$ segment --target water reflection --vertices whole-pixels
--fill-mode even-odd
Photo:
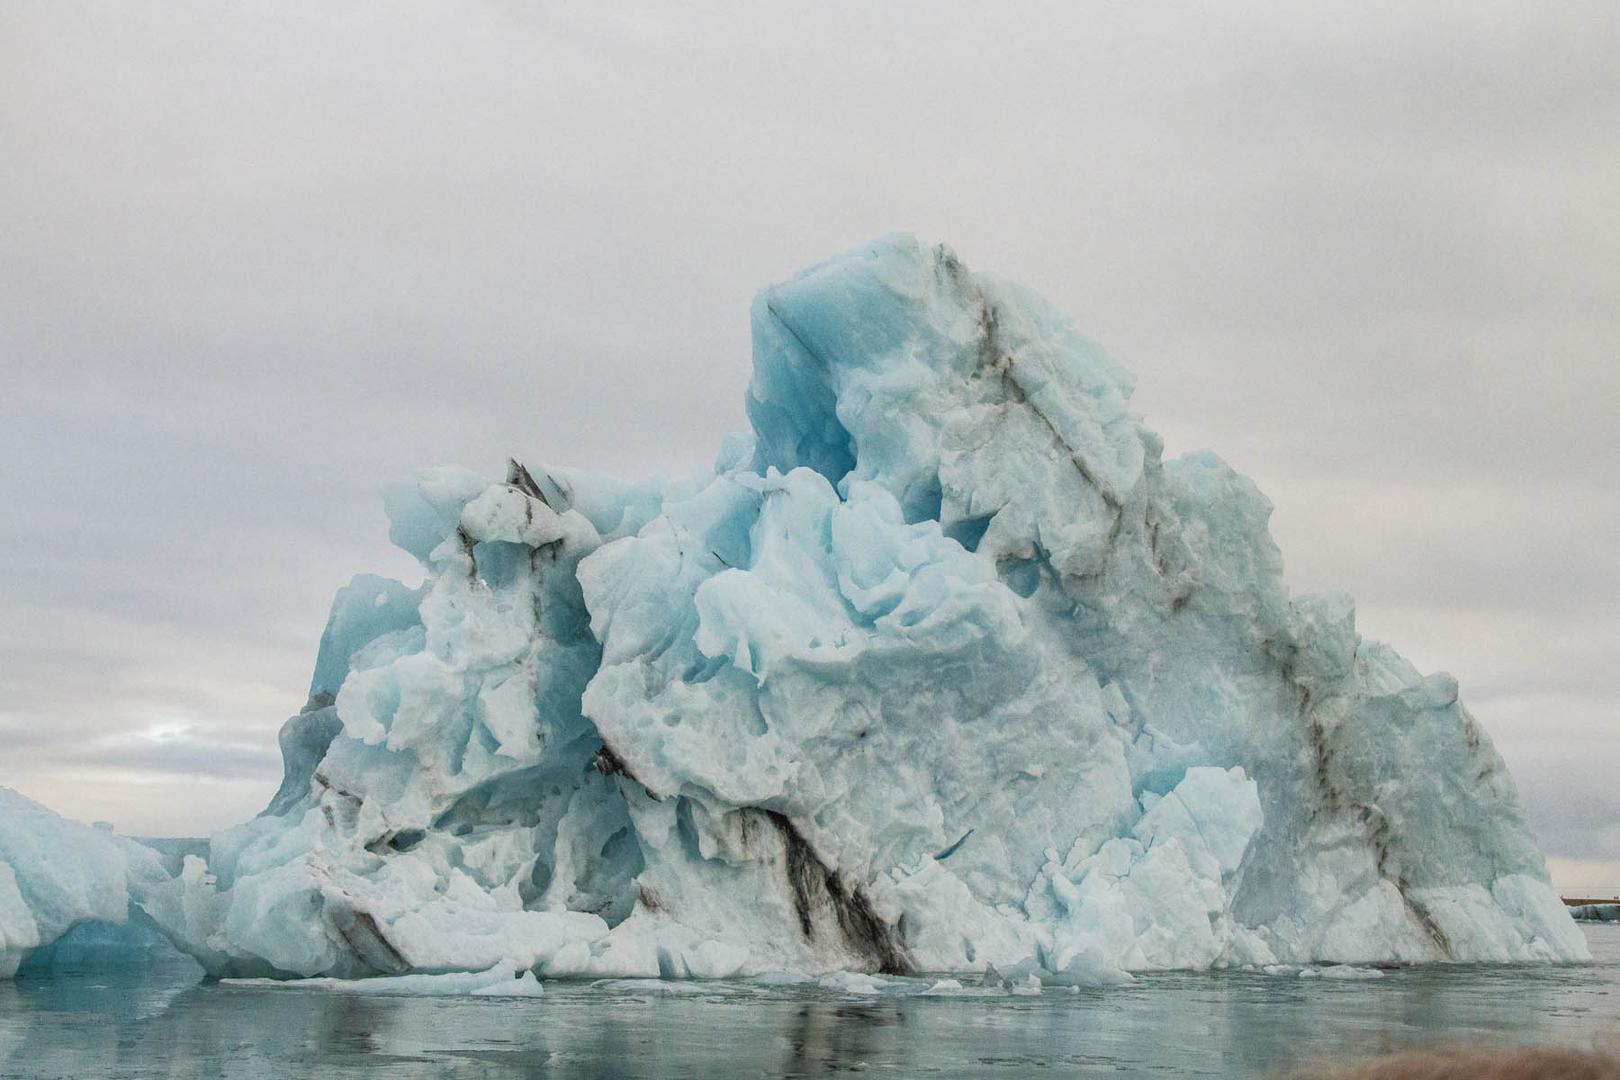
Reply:
[[[1338,1061],[1435,1041],[1588,1043],[1620,1029],[1620,925],[1589,930],[1599,963],[1556,967],[1478,967],[1400,971],[1366,982],[1231,973],[1157,975],[1123,988],[1022,997],[849,997],[819,989],[722,984],[673,991],[643,984],[551,984],[539,1000],[396,998],[198,983],[194,971],[169,969],[138,975],[45,974],[0,984],[0,1076],[259,1077],[290,1075],[357,1076],[384,1067],[396,1077],[659,1076],[666,1077],[813,1076],[862,1071],[944,1076],[1108,1072],[1124,1075],[1262,1075],[1308,1060]]]

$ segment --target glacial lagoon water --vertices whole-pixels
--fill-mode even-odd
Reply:
[[[1439,966],[1392,971],[1370,979],[1233,972],[1155,974],[1108,990],[991,993],[969,986],[961,993],[918,997],[916,984],[863,995],[816,985],[764,986],[752,983],[552,982],[534,999],[386,997],[285,986],[242,986],[201,981],[195,969],[173,965],[127,974],[33,974],[0,985],[0,1077],[234,1078],[384,1075],[397,1078],[575,1076],[731,1077],[816,1076],[849,1071],[894,1076],[1266,1076],[1311,1062],[1346,1062],[1384,1051],[1440,1043],[1603,1043],[1620,1035],[1620,925],[1587,925],[1594,963],[1551,966]]]

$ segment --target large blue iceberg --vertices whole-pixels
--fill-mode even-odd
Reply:
[[[124,842],[80,829],[106,873],[64,892],[19,835],[44,824],[0,806],[0,945],[14,958],[87,918],[154,925],[214,975],[339,977],[503,970],[553,976],[725,977],[766,973],[1014,971],[1050,982],[1107,982],[1133,970],[1306,963],[1583,959],[1585,942],[1551,886],[1503,763],[1445,674],[1422,676],[1388,647],[1359,638],[1347,596],[1288,596],[1261,492],[1207,452],[1164,462],[1161,442],[1128,408],[1132,379],[1029,290],[964,268],[950,251],[891,236],[764,290],[753,306],[752,434],[728,440],[713,471],[678,481],[621,482],[574,469],[513,463],[501,481],[446,467],[386,493],[392,540],[422,561],[422,586],[360,576],[336,597],[305,708],[281,733],[287,777],[265,813],[167,868]]]

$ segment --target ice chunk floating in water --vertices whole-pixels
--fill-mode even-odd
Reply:
[[[96,891],[128,885],[129,903],[217,975],[345,979],[466,972],[697,978],[783,972],[994,972],[996,980],[1097,983],[1140,969],[1387,961],[1575,959],[1587,948],[1548,880],[1501,760],[1445,675],[1422,676],[1387,647],[1358,638],[1348,597],[1288,595],[1262,494],[1210,453],[1163,461],[1160,440],[1129,411],[1130,377],[1027,289],[966,270],[949,251],[895,236],[833,259],[761,294],[753,308],[752,434],[727,441],[714,471],[684,480],[623,483],[576,470],[514,463],[499,482],[459,469],[435,469],[386,494],[392,538],[426,568],[421,588],[364,576],[339,593],[319,653],[308,706],[282,733],[287,779],[262,817],[224,833],[170,877],[85,883],[82,902],[40,888],[30,862],[0,870],[0,917],[13,953],[124,902]]]
[[[95,932],[98,923],[127,930],[104,934],[103,957],[118,956],[117,963],[140,962],[152,922],[142,905],[131,900],[159,894],[170,888],[171,875],[160,853],[131,840],[64,819],[10,789],[0,788],[0,978],[10,978],[24,959],[52,960],[46,953],[76,926]]]

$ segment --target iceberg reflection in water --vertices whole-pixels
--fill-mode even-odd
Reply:
[[[0,1076],[351,1076],[383,1067],[394,1077],[816,1075],[853,1069],[893,1075],[1163,1074],[1262,1075],[1308,1061],[1340,1061],[1420,1044],[1553,1042],[1584,1046],[1620,1030],[1620,925],[1587,926],[1595,962],[1569,965],[1419,967],[1359,980],[1238,972],[1159,973],[1110,989],[1023,994],[974,988],[924,995],[928,980],[881,981],[879,985],[609,982],[548,982],[541,998],[387,997],[286,986],[243,986],[196,982],[196,970],[175,966],[137,974],[38,974],[0,985]]]

